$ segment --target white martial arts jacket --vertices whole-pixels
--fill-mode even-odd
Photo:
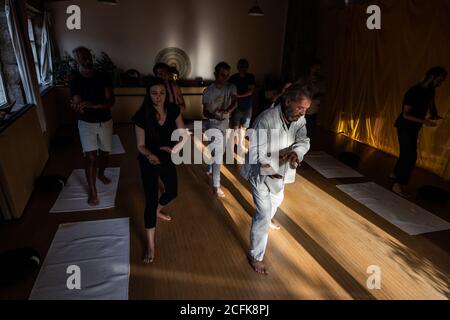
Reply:
[[[280,162],[279,157],[292,151],[296,153],[301,162],[310,148],[310,140],[307,136],[306,125],[306,121],[303,116],[297,122],[292,122],[289,127],[282,114],[281,104],[278,104],[265,111],[260,115],[256,119],[251,132],[249,133],[250,143],[249,151],[246,156],[245,163],[241,171],[242,176],[248,180],[251,177],[258,177],[259,181],[265,181],[273,187],[275,192],[281,190],[284,185],[295,182],[296,169],[293,169],[288,162]],[[284,179],[271,179],[266,176],[277,174],[281,175]],[[272,170],[261,168],[261,164],[270,164]]]

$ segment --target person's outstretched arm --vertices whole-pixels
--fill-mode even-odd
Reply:
[[[185,127],[183,119],[181,115],[181,113],[177,118],[175,122],[176,122],[177,130],[182,133],[180,135],[182,140],[178,142],[173,148],[167,147],[162,147],[161,150],[165,151],[172,154],[175,154],[180,152],[189,139],[189,134]]]
[[[137,148],[140,154],[141,154],[146,158],[148,159],[151,164],[155,165],[160,164],[160,162],[157,156],[152,153],[146,146],[145,141],[145,130],[136,125],[135,124],[135,128],[137,143]]]
[[[404,105],[403,110],[403,118],[409,121],[417,123],[420,123],[430,127],[432,127],[436,126],[436,124],[428,118],[423,120],[424,119],[421,119],[412,115],[411,116],[412,107],[408,105]]]
[[[295,138],[295,143],[292,145],[291,150],[297,155],[298,159],[298,164],[302,162],[304,158],[304,157],[309,150],[310,148],[310,138],[307,137],[307,134],[306,125],[303,125],[297,130]]]

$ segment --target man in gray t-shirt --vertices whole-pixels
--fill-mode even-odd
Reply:
[[[226,82],[230,74],[231,68],[226,62],[220,62],[215,68],[215,81],[203,92],[203,115],[207,118],[206,129],[217,129],[221,131],[223,139],[223,151],[225,151],[226,133],[229,126],[229,119],[230,115],[237,106],[237,88],[232,84]],[[221,161],[214,162],[208,166],[208,173],[213,175],[213,192],[219,197],[224,197],[225,195],[220,187],[220,171]],[[223,159],[220,155],[219,158]]]

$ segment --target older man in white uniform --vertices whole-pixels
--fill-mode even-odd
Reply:
[[[253,270],[261,274],[268,274],[263,260],[268,239],[268,234],[271,220],[284,199],[284,185],[295,182],[296,169],[310,148],[310,140],[307,136],[305,114],[311,103],[311,95],[306,87],[299,85],[293,85],[287,89],[274,106],[261,114],[255,121],[250,138],[250,148],[246,158],[246,162],[241,173],[250,182],[256,210],[252,220],[251,233],[251,246],[248,255],[248,259]]]

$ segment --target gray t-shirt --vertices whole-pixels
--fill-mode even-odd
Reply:
[[[230,106],[232,100],[232,96],[236,96],[237,92],[236,86],[230,83],[226,83],[223,88],[217,88],[214,83],[205,89],[203,96],[203,104],[208,106],[207,110],[211,113],[214,113],[219,110],[224,110]]]

